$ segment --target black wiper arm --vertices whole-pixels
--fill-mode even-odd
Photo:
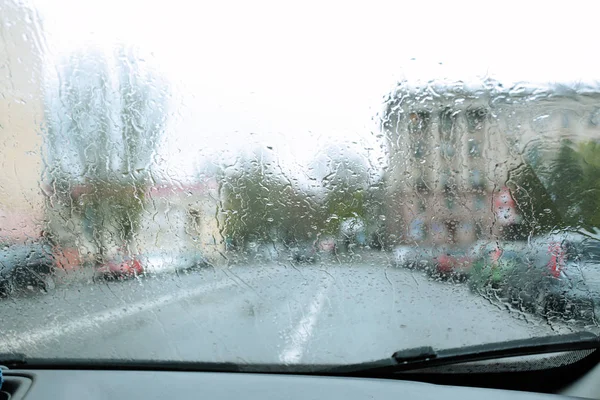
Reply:
[[[592,349],[600,348],[600,338],[595,334],[587,332],[536,338],[532,338],[441,350],[437,350],[427,346],[397,351],[390,358],[369,362],[334,367],[321,372],[329,374],[357,375],[401,372],[430,367],[511,357]]]
[[[248,364],[194,362],[143,360],[133,361],[127,360],[51,359],[26,358],[22,353],[0,354],[0,366],[11,368],[62,369],[60,368],[97,369],[161,370],[190,371],[249,372],[280,373],[303,373],[323,375],[364,376],[375,376],[445,365],[502,358],[569,351],[596,349],[600,348],[600,336],[587,332],[518,340],[435,351],[432,347],[419,347],[398,351],[389,358],[363,363],[331,367],[308,365],[297,365],[283,366],[279,364],[254,365]]]

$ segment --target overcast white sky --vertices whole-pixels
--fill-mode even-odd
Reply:
[[[445,78],[469,80],[487,74],[508,83],[516,81],[588,81],[600,78],[600,56],[597,45],[599,12],[598,2],[569,1],[553,8],[546,2],[508,1],[471,2],[385,1],[354,2],[342,1],[243,1],[53,0],[33,0],[43,18],[49,47],[55,57],[92,44],[109,50],[118,42],[138,46],[149,62],[156,64],[173,84],[176,94],[170,131],[169,164],[187,174],[197,154],[207,155],[226,149],[232,150],[251,142],[273,146],[281,158],[304,165],[328,142],[349,141],[358,149],[377,146],[375,117],[382,107],[382,99],[400,79],[416,80]]]

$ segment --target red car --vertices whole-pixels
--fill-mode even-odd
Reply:
[[[138,259],[127,256],[119,256],[109,261],[97,269],[97,273],[103,277],[124,278],[138,276],[143,274],[144,270],[141,263]]]
[[[463,279],[467,277],[471,268],[473,261],[467,250],[460,248],[456,248],[452,249],[443,249],[445,250],[433,258],[434,272],[435,275],[445,278],[453,277]]]

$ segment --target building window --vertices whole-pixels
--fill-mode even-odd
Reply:
[[[455,123],[456,117],[451,109],[447,108],[440,112],[439,119],[439,128],[440,138],[443,140],[447,140],[451,139],[452,133]]]
[[[446,235],[446,231],[445,227],[442,223],[438,222],[433,222],[431,225],[431,232],[433,236],[438,238],[442,238]]]
[[[414,157],[421,160],[425,158],[427,150],[427,145],[425,140],[423,139],[419,139],[415,141],[414,146]]]
[[[455,220],[450,220],[445,222],[446,230],[448,234],[448,239],[450,243],[457,243],[457,233],[459,222]]]
[[[474,209],[477,210],[481,210],[485,209],[486,205],[486,200],[484,195],[482,194],[480,194],[475,196],[473,201],[474,203]]]
[[[484,180],[483,175],[481,171],[477,169],[475,169],[470,173],[471,177],[471,184],[474,189],[482,189],[484,186]]]
[[[442,156],[449,157],[453,157],[455,154],[455,147],[456,139],[453,135],[454,125],[455,127],[456,115],[451,109],[447,108],[440,112],[439,117],[439,130],[441,145],[441,150]]]
[[[448,193],[445,197],[445,204],[447,209],[449,210],[453,210],[455,206],[455,199],[453,195],[449,194]]]
[[[423,218],[418,217],[411,221],[409,229],[409,235],[412,239],[417,240],[424,240],[426,237],[426,227]]]
[[[430,112],[413,112],[409,114],[408,129],[409,133],[412,137],[412,150],[415,158],[420,160],[425,158],[427,151],[427,144],[426,135],[429,129],[430,123]]]
[[[476,222],[475,225],[475,238],[478,240],[483,238],[483,230],[481,222]]]
[[[479,157],[481,156],[482,148],[480,140],[473,138],[469,138],[468,143],[468,152],[469,156],[474,158]]]
[[[415,187],[417,192],[421,194],[425,195],[429,193],[429,188],[423,176],[416,178],[415,183]]]
[[[409,120],[408,127],[409,133],[414,134],[423,134],[427,132],[429,128],[430,122],[430,112],[413,112],[409,114]]]
[[[473,132],[481,130],[484,128],[484,124],[487,113],[484,108],[476,108],[467,110],[466,114],[467,126],[469,132]]]
[[[443,190],[446,207],[449,210],[453,210],[455,206],[456,200],[456,186],[450,183],[448,183],[444,185],[444,190]]]
[[[441,173],[440,178],[440,182],[442,187],[445,188],[449,187],[452,173],[450,169],[449,168],[445,168]]]
[[[455,147],[453,143],[449,141],[442,141],[441,146],[441,151],[443,156],[448,157],[453,157],[455,154]]]
[[[459,231],[461,236],[471,236],[474,232],[474,225],[470,222],[466,222],[464,221],[460,223],[459,227]]]

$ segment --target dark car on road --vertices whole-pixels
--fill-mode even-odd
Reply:
[[[521,310],[545,314],[551,309],[556,290],[559,286],[566,282],[560,272],[559,260],[557,265],[552,255],[553,240],[548,237],[534,239],[531,243],[518,242],[490,243],[484,250],[479,258],[474,261],[469,278],[469,287],[476,292],[489,295],[491,291],[495,292],[494,297]]]
[[[600,241],[577,233],[563,233],[542,236],[525,243],[513,242],[509,243],[491,244],[484,250],[482,255],[474,262],[469,279],[469,285],[472,290],[482,293],[494,290],[498,298],[517,308],[536,313],[547,318],[559,318],[567,320],[597,321],[600,308]]]
[[[542,301],[541,308],[547,316],[559,316],[565,319],[575,319],[590,322],[597,322],[600,315],[600,240],[576,232],[549,236],[547,240],[543,240],[537,245],[547,252],[546,272],[538,290],[542,292],[538,297],[538,301]]]
[[[20,290],[28,288],[32,289],[35,288],[48,292],[55,288],[55,284],[53,275],[55,266],[51,245],[40,241],[40,242],[12,244],[0,247],[0,295],[4,297],[11,295]]]
[[[293,245],[290,249],[291,255],[291,260],[298,263],[315,263],[319,260],[319,256],[318,252],[317,247],[314,243],[310,242],[308,243],[297,243]]]

